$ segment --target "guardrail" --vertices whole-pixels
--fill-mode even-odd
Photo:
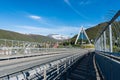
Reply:
[[[37,79],[42,80],[53,80],[57,79],[57,75],[61,74],[62,72],[66,70],[66,69],[72,65],[79,59],[83,57],[86,53],[77,53],[79,54],[75,54],[71,56],[70,56],[57,60],[51,61],[42,65],[38,65],[30,68],[28,69],[23,70],[18,72],[3,76],[0,77],[0,80],[39,80]]]
[[[27,54],[29,53],[25,54],[16,54],[12,55],[2,56],[0,57],[0,61],[9,60],[17,59],[26,58],[35,57],[48,55],[61,54],[65,52],[70,52],[70,50],[65,48],[41,48],[36,50],[36,47],[35,49],[36,51],[32,53]],[[72,48],[71,49],[72,51],[76,51],[78,49]]]
[[[11,47],[4,47],[0,48],[0,55],[10,55],[23,54],[28,54],[37,53],[50,52],[61,51],[65,51],[68,49],[64,48],[26,48],[24,49],[20,47],[13,47],[15,48]]]
[[[106,26],[102,26],[104,27],[103,29],[96,39],[95,44],[95,51],[96,49],[95,54],[96,52],[95,56],[97,65],[100,70],[99,70],[103,78],[103,79],[108,80],[120,80],[120,10],[117,12],[116,12],[110,21],[106,22]]]
[[[48,50],[48,48],[53,48],[53,46],[57,43],[55,42],[56,43],[48,42],[40,42],[42,43],[34,42],[24,41],[16,40],[2,39],[0,39],[0,54],[5,55],[9,55],[16,54],[21,53],[19,54],[26,53],[30,53],[42,50],[46,51],[45,50]],[[45,47],[47,49],[44,50]]]
[[[110,53],[106,52],[108,53],[100,52],[96,52],[95,56],[96,62],[97,65],[102,76],[104,80],[120,80],[120,57],[114,55],[112,55],[116,53]]]
[[[105,27],[103,29],[96,39],[95,44],[95,49],[99,51],[110,52],[120,52],[120,19],[119,21],[120,17],[120,9],[112,18],[111,20],[105,23],[107,25],[102,27]]]

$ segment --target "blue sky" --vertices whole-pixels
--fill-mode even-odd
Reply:
[[[110,19],[110,13],[114,14],[116,11],[120,9],[120,0],[0,0],[0,29],[3,29],[17,32],[31,34],[39,34],[43,35],[54,34],[59,34],[71,36],[78,33],[80,28],[80,26],[84,26],[86,28],[91,27],[107,20]],[[112,12],[110,11],[113,10]]]

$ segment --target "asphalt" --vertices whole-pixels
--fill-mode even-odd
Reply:
[[[15,73],[21,71],[35,66],[44,64],[55,60],[59,60],[59,59],[67,57],[72,55],[80,53],[79,54],[81,55],[87,53],[87,50],[77,49],[79,50],[71,50],[62,52],[58,52],[59,54],[48,55],[40,56],[30,57],[18,59],[14,59],[10,60],[0,61],[0,77]]]

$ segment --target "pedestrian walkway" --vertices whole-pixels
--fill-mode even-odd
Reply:
[[[83,58],[76,63],[77,64],[73,66],[71,70],[68,74],[67,76],[67,80],[96,80],[96,74],[93,62],[93,54],[89,54],[85,56],[83,57],[85,58]]]

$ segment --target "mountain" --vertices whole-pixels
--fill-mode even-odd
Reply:
[[[107,24],[106,22],[102,23],[101,23],[95,26],[89,28],[85,30],[89,38],[89,39],[94,41],[102,30]],[[71,42],[74,43],[76,39],[77,35],[75,35],[72,39],[71,37]]]
[[[103,22],[105,23],[101,23],[93,27],[86,29],[86,32],[88,36],[91,40],[95,40],[98,36],[99,34],[100,36],[100,33],[104,28],[105,27],[107,26],[107,22]],[[119,34],[120,30],[120,21],[116,21],[111,24],[112,28],[112,35],[115,39],[118,35],[119,37],[120,32]],[[107,31],[106,35],[109,35]]]
[[[89,28],[85,30],[90,40],[95,40],[100,33],[107,24],[106,22],[102,23],[101,23],[95,26]]]
[[[57,34],[49,34],[48,37],[58,40],[66,40],[70,38],[68,37],[63,35]]]
[[[53,42],[55,42],[58,41],[52,38],[48,38],[50,37],[40,35],[30,34],[23,34],[11,31],[4,30],[0,29],[0,39],[5,39],[18,40],[24,41],[37,42],[49,42],[47,41]]]

